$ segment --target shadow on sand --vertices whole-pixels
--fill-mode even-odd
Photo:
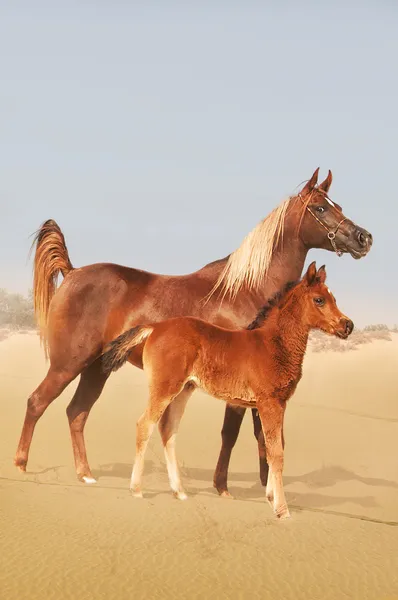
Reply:
[[[343,481],[356,481],[372,487],[388,487],[398,489],[398,482],[376,478],[360,476],[353,472],[338,466],[329,466],[321,469],[297,475],[284,476],[287,501],[318,508],[349,502],[367,508],[379,505],[372,496],[363,496],[357,497],[319,494],[311,492],[290,492],[288,488],[289,484],[302,483],[313,489],[319,489],[329,487]],[[235,472],[230,474],[229,479],[230,483],[229,488],[232,495],[237,499],[247,500],[264,499],[264,488],[258,481],[258,473]],[[208,487],[195,486],[195,482],[201,482],[208,483],[212,482],[214,472],[212,470],[193,467],[181,467],[181,474],[189,494],[194,496],[206,493],[217,494],[212,485]],[[123,463],[101,464],[98,470],[93,473],[95,478],[110,477],[129,479],[131,475],[132,465]],[[158,473],[167,476],[166,466],[157,464],[152,461],[145,461],[145,474],[149,475]],[[250,488],[240,487],[233,482],[254,482]],[[151,498],[165,491],[155,492],[147,490],[146,495]]]

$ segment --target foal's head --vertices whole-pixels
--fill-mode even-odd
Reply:
[[[295,300],[300,303],[300,312],[303,322],[312,329],[319,329],[329,334],[345,339],[352,333],[354,326],[353,322],[341,312],[336,303],[334,296],[325,284],[326,276],[326,271],[324,265],[317,270],[315,262],[311,262],[305,275],[293,292],[296,296]]]
[[[325,180],[317,186],[319,168],[296,197],[293,211],[299,224],[298,235],[307,248],[320,248],[336,252],[339,256],[348,252],[354,259],[359,259],[368,253],[373,243],[372,235],[344,215],[340,206],[330,199],[328,194],[332,181],[332,174],[330,170]]]

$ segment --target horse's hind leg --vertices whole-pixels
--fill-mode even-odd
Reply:
[[[170,486],[172,490],[178,499],[183,500],[188,499],[181,482],[179,470],[175,451],[176,437],[181,419],[183,415],[187,402],[194,390],[193,385],[187,384],[183,390],[172,402],[167,408],[163,414],[159,422],[159,429],[164,447],[166,461]]]
[[[266,487],[268,479],[269,467],[266,458],[266,445],[259,415],[257,409],[252,409],[252,413],[254,433],[258,443],[259,463],[259,467],[261,484]]]
[[[51,367],[50,368],[45,378],[35,391],[31,394],[28,400],[24,423],[19,443],[14,461],[15,465],[22,471],[26,471],[30,447],[35,427],[37,422],[51,402],[58,397],[69,383],[73,380],[77,373],[73,372],[58,371]]]
[[[245,412],[246,408],[237,407],[233,407],[227,404],[225,412],[223,427],[221,432],[222,440],[222,445],[213,480],[213,484],[216,488],[219,494],[224,497],[230,498],[232,497],[228,490],[227,482],[228,474],[228,469],[232,450],[236,442]]]
[[[84,428],[91,409],[99,397],[109,376],[103,373],[101,359],[98,359],[82,372],[79,384],[73,397],[66,410],[69,424],[77,476],[81,481],[89,484],[97,482],[92,475],[87,458],[84,436]]]

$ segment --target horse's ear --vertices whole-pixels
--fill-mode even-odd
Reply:
[[[305,278],[308,285],[312,285],[315,281],[317,274],[316,263],[314,260],[309,266],[306,273]]]
[[[328,193],[329,190],[333,179],[332,172],[329,170],[326,178],[318,187],[326,193]]]
[[[325,265],[322,265],[318,270],[316,276],[317,283],[318,282],[324,284],[326,280],[326,270]]]
[[[311,178],[306,184],[302,190],[300,195],[305,195],[310,193],[311,192],[312,192],[316,185],[318,180],[319,168],[320,167],[318,167],[313,174]]]

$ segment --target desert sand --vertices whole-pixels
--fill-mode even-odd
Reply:
[[[12,463],[23,420],[27,398],[43,377],[47,368],[36,334],[14,335],[0,342],[0,548],[0,597],[9,600],[216,598],[224,599],[269,598],[288,600],[398,599],[398,333],[392,341],[377,341],[350,352],[308,352],[304,364],[304,376],[286,414],[285,490],[293,518],[281,523],[274,518],[258,479],[257,449],[249,413],[245,418],[230,466],[230,489],[236,500],[219,499],[211,483],[218,455],[224,404],[197,391],[189,403],[181,425],[177,450],[189,499],[184,503],[171,497],[159,435],[156,431],[148,448],[142,500],[131,498],[128,490],[135,445],[135,422],[147,403],[146,374],[128,365],[112,376],[88,421],[86,436],[89,459],[98,483],[87,487],[75,477],[65,409],[77,384],[73,382],[45,413],[35,432],[27,474],[18,473]]]

